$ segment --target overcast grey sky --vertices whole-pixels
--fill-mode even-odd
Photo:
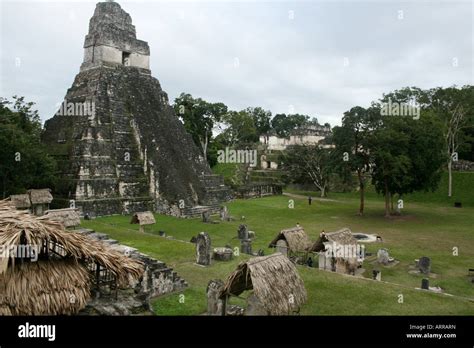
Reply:
[[[158,78],[171,101],[183,91],[210,101],[220,101],[237,110],[250,106],[261,106],[275,114],[293,111],[318,117],[321,123],[339,124],[343,112],[356,105],[367,106],[384,93],[406,86],[430,87],[473,84],[473,1],[468,1],[278,1],[118,1],[131,16],[139,38],[150,44],[152,76]],[[27,100],[36,102],[43,121],[51,117],[78,73],[83,57],[83,42],[97,1],[1,1],[0,61],[1,65],[0,96],[11,98],[15,94],[25,96]]]

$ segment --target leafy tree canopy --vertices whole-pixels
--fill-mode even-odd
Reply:
[[[2,150],[0,153],[0,182],[3,198],[13,194],[24,193],[27,189],[48,187],[54,189],[56,169],[56,163],[53,158],[48,155],[45,147],[40,143],[41,127],[40,119],[37,111],[33,109],[34,103],[24,101],[24,97],[13,96],[13,103],[0,97],[0,146]]]

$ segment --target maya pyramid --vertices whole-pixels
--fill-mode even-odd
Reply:
[[[62,206],[69,205],[71,201],[83,214],[98,215],[120,214],[148,210],[179,216],[195,215],[204,209],[218,210],[219,204],[231,197],[220,176],[213,175],[206,161],[170,105],[167,94],[163,91],[158,80],[152,76],[149,67],[150,50],[147,42],[137,39],[135,28],[130,17],[117,2],[102,2],[97,4],[84,43],[84,60],[59,112],[45,123],[45,129],[42,139],[60,162],[61,186],[55,188],[55,201]]]

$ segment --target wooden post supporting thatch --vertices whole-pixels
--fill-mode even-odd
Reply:
[[[227,306],[227,304],[229,296],[225,295],[222,300],[222,316],[226,316]]]

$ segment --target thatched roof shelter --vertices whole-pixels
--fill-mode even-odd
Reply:
[[[18,247],[35,246],[37,260],[10,252],[6,257],[0,258],[0,315],[35,315],[74,314],[83,308],[90,295],[91,285],[95,280],[98,285],[98,275],[94,280],[94,275],[102,272],[113,276],[118,285],[128,285],[131,280],[140,278],[144,272],[142,263],[126,256],[99,241],[78,233],[67,231],[61,223],[49,220],[47,216],[39,217],[34,216],[25,211],[16,210],[10,202],[3,200],[0,204],[0,247],[4,250],[19,251]]]
[[[287,242],[289,251],[294,252],[304,252],[308,250],[312,245],[312,243],[302,227],[295,227],[293,228],[281,230],[271,243],[270,242],[269,247],[276,247],[279,240],[284,240]]]
[[[344,228],[337,231],[325,233],[324,231],[312,246],[310,250],[315,252],[321,251],[325,249],[325,244],[330,243],[334,243],[338,245],[356,245],[357,241],[349,228]]]
[[[12,195],[10,196],[10,200],[14,205],[17,209],[26,209],[31,207],[31,205],[30,198],[28,194],[21,194],[19,195]]]
[[[80,216],[77,209],[71,208],[66,208],[64,209],[58,209],[50,210],[46,211],[44,216],[50,220],[56,221],[62,223],[66,228],[71,227],[80,226]]]
[[[148,211],[144,212],[140,212],[134,213],[132,217],[131,224],[147,225],[151,225],[156,223],[154,216],[151,211]]]
[[[30,197],[31,204],[50,204],[53,199],[53,197],[50,189],[31,189],[27,191]]]
[[[225,299],[230,296],[237,296],[247,290],[253,290],[254,294],[269,315],[286,315],[298,310],[300,306],[306,302],[307,296],[303,281],[299,275],[295,265],[286,257],[280,253],[277,253],[267,256],[251,258],[250,260],[240,263],[237,268],[227,279],[219,297]],[[288,301],[291,297],[294,301]]]
[[[313,245],[310,251],[315,252],[319,252],[320,257],[319,262],[319,268],[329,270],[335,271],[340,273],[355,274],[356,269],[360,264],[358,256],[360,252],[358,248],[357,242],[349,228],[344,228],[334,232],[330,232],[328,233],[322,232],[319,237]]]

